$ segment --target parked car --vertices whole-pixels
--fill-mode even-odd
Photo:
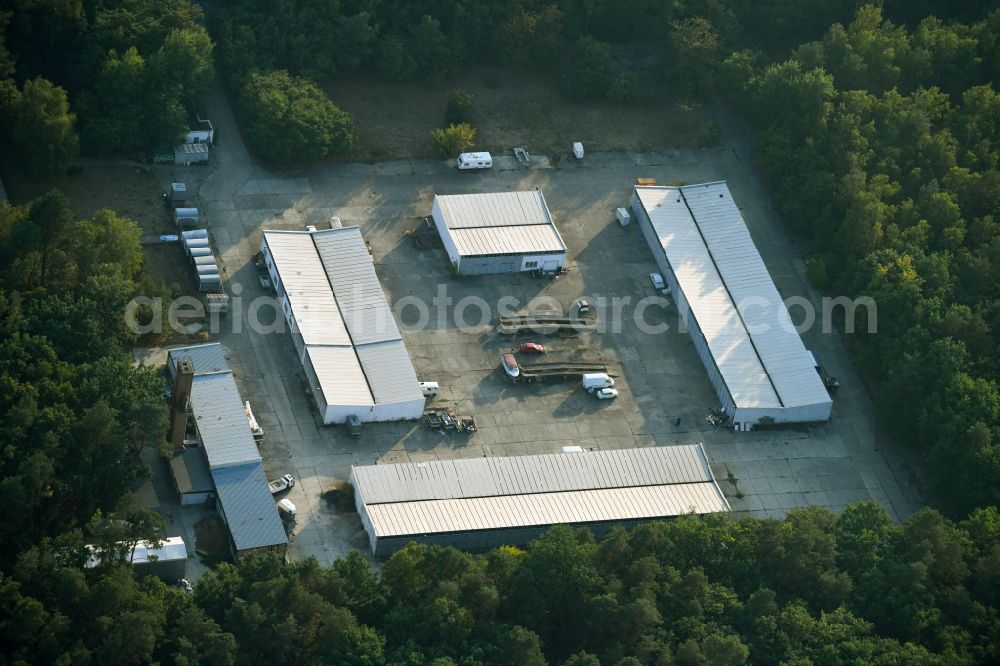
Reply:
[[[433,397],[439,394],[439,386],[438,382],[419,382],[420,388],[424,397]]]
[[[613,399],[618,397],[619,393],[617,389],[611,388],[606,388],[598,390],[593,394],[599,399]]]
[[[546,350],[544,346],[540,344],[532,342],[524,342],[520,348],[520,352],[526,354],[540,354],[545,353]]]
[[[506,353],[502,355],[502,365],[507,375],[514,379],[520,376],[520,370],[514,355],[510,353]]]
[[[660,290],[665,289],[665,284],[662,274],[654,272],[650,274],[650,278],[653,285],[655,289]]]
[[[573,311],[575,311],[576,316],[583,317],[591,314],[591,305],[586,299],[580,298],[575,301],[573,305]]]
[[[360,436],[362,424],[358,416],[353,415],[346,416],[345,425],[350,435],[355,436]]]

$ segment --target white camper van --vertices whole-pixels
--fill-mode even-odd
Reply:
[[[464,153],[460,154],[457,160],[457,165],[459,170],[474,169],[487,169],[492,167],[492,158],[490,152],[474,152],[472,153]]]

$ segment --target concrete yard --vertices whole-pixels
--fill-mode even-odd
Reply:
[[[907,517],[920,503],[902,461],[876,433],[870,401],[837,336],[810,330],[804,341],[842,381],[830,423],[747,433],[717,432],[704,418],[718,402],[687,334],[679,329],[673,306],[648,308],[646,322],[669,324],[670,331],[656,335],[641,332],[632,317],[635,301],[655,294],[648,275],[657,268],[637,226],[622,228],[614,221],[613,208],[627,203],[636,176],[655,177],[659,183],[726,180],[782,295],[820,299],[806,284],[804,268],[751,167],[746,146],[734,138],[721,148],[647,155],[589,154],[582,166],[564,158],[543,169],[514,169],[513,160],[496,159],[497,168],[485,173],[460,173],[439,162],[398,162],[369,165],[331,165],[290,177],[274,177],[251,163],[232,127],[215,153],[214,172],[177,167],[161,177],[196,182],[201,177],[201,207],[241,302],[216,337],[227,349],[238,384],[267,434],[261,450],[270,479],[290,472],[300,481],[287,495],[299,508],[299,521],[288,555],[294,561],[313,555],[326,564],[355,548],[367,551],[367,541],[355,513],[340,513],[321,495],[348,478],[351,464],[555,452],[567,444],[597,449],[704,442],[719,483],[737,513],[777,517],[796,507],[816,505],[838,510],[855,501],[877,499],[897,520]],[[416,422],[366,424],[360,437],[351,438],[342,427],[321,427],[287,334],[255,332],[248,319],[261,292],[251,258],[259,248],[261,228],[300,229],[309,223],[324,227],[330,215],[338,215],[345,225],[359,225],[372,247],[377,270],[392,306],[409,303],[398,318],[419,379],[440,382],[441,393],[433,404],[475,416],[481,430],[473,435],[436,433]],[[486,192],[541,187],[568,249],[570,272],[554,280],[508,275],[452,278],[443,249],[417,250],[406,233],[430,212],[433,193]],[[618,400],[599,402],[574,383],[511,385],[499,367],[499,354],[513,345],[486,324],[459,330],[453,306],[467,297],[481,298],[493,309],[501,297],[514,297],[522,305],[543,298],[567,307],[581,295],[597,302],[631,296],[620,331],[573,337],[524,336],[550,347],[549,360],[602,360],[617,377]],[[442,288],[452,300],[441,322],[433,299]],[[228,108],[216,101],[213,122],[231,125]],[[417,301],[430,305],[429,324],[419,329]],[[274,312],[264,306],[258,318],[274,322]],[[469,306],[465,314],[474,324],[480,310]]]

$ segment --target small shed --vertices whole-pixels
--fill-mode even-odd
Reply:
[[[190,165],[208,162],[209,148],[208,143],[194,143],[190,144],[182,144],[174,147],[174,160],[175,164],[184,165]]]
[[[203,447],[187,447],[170,459],[170,469],[181,505],[204,504],[211,500],[215,497],[214,486],[205,453]]]

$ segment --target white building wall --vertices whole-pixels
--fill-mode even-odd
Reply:
[[[359,490],[354,468],[352,465],[350,478],[350,482],[354,490],[354,495],[355,505],[365,531],[368,536],[371,549],[373,554],[377,554],[378,540],[368,512],[367,506],[364,501]]]
[[[443,217],[438,200],[435,198],[432,209],[432,214],[438,233],[441,238],[450,261],[457,267],[460,267],[461,257],[451,235],[448,230]]]
[[[559,254],[535,255],[527,255],[522,258],[522,262],[521,271],[528,271],[537,269],[554,270],[565,265],[566,253],[557,253]],[[529,265],[534,261],[536,265]]]
[[[422,398],[418,401],[413,401],[357,405],[332,405],[328,404],[321,406],[325,424],[343,424],[348,416],[355,415],[362,423],[420,419],[423,413],[426,402]]]

